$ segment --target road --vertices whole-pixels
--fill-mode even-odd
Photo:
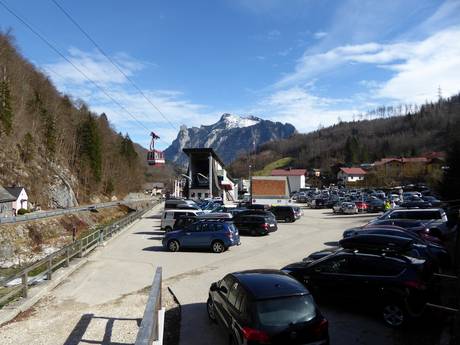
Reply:
[[[366,222],[370,217],[365,215],[349,216],[334,216],[327,210],[305,210],[305,215],[301,220],[291,224],[280,223],[278,231],[264,237],[242,237],[242,245],[221,254],[205,252],[189,252],[171,253],[164,251],[161,245],[162,233],[159,229],[159,206],[88,258],[89,262],[72,275],[29,311],[20,316],[17,320],[0,328],[0,344],[30,345],[37,344],[55,345],[100,344],[133,344],[136,335],[138,319],[142,317],[146,300],[145,287],[150,286],[156,266],[163,266],[164,284],[172,289],[182,306],[181,345],[218,345],[227,343],[217,327],[208,323],[205,304],[209,285],[229,272],[255,268],[278,268],[304,257],[309,253],[333,244],[340,236],[343,229]],[[347,312],[328,307],[320,307],[329,320],[332,344],[363,344],[382,345],[399,343],[399,333],[385,327],[377,318],[364,314]]]

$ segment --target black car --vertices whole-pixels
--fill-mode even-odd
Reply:
[[[311,262],[299,262],[286,266],[282,270],[290,274],[305,285],[313,294],[317,298],[325,298],[325,300],[351,303],[357,306],[368,306],[380,311],[386,324],[393,327],[400,327],[406,322],[408,318],[420,316],[429,297],[430,293],[427,283],[431,280],[432,272],[425,260],[408,257],[394,253],[383,254],[362,252],[355,249],[343,249],[332,253],[318,260]]]
[[[345,248],[354,248],[371,250],[376,249],[399,251],[400,253],[417,258],[422,258],[428,261],[433,267],[434,271],[439,271],[443,268],[448,268],[451,263],[450,255],[443,246],[425,240],[418,235],[402,229],[377,227],[360,230],[353,234],[350,234],[345,238],[339,241],[339,245]]]
[[[367,211],[370,212],[383,212],[384,210],[384,201],[380,199],[376,198],[372,198],[367,201],[368,207]]]
[[[253,236],[258,235],[267,235],[268,233],[276,231],[278,229],[276,221],[274,217],[265,215],[241,214],[235,214],[233,220],[233,221],[236,226],[241,234],[249,234]]]
[[[293,222],[300,218],[301,212],[300,214],[300,209],[299,207],[289,206],[274,206],[269,209],[270,212],[274,214],[277,221],[280,220],[284,221],[288,223]]]
[[[368,227],[381,226],[395,226],[403,228],[407,230],[415,233],[429,241],[438,243],[440,242],[439,238],[430,235],[430,229],[427,225],[430,221],[424,222],[419,220],[411,219],[386,219],[382,220],[377,220],[368,225],[363,227],[364,228]]]
[[[253,270],[229,274],[219,281],[211,285],[207,302],[207,309],[210,320],[219,324],[223,329],[230,344],[235,345],[255,345],[259,344],[298,345],[314,344],[319,345],[329,344],[328,327],[328,322],[322,315],[316,305],[312,296],[305,287],[290,276],[278,270]]]

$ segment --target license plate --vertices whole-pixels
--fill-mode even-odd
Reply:
[[[275,225],[274,224],[270,224],[270,227],[275,227]]]

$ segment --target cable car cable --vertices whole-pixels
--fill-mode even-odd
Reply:
[[[67,10],[55,0],[51,0],[58,8],[83,34],[99,51],[103,55],[104,55],[111,64],[119,71],[144,98],[169,124],[173,129],[178,130],[177,126],[174,125],[163,113],[145,94],[142,90],[118,65],[100,46],[82,27],[70,14]]]

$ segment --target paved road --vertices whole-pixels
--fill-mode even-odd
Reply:
[[[265,237],[242,237],[242,245],[220,255],[206,252],[189,252],[171,253],[163,251],[161,244],[162,233],[159,229],[158,209],[146,214],[142,220],[134,224],[117,238],[91,256],[89,263],[75,273],[31,310],[16,321],[0,328],[0,344],[43,344],[50,345],[105,344],[129,344],[134,342],[138,319],[142,317],[146,299],[144,288],[150,284],[156,266],[163,266],[164,284],[172,289],[182,305],[181,345],[217,345],[226,343],[216,326],[210,324],[206,318],[205,303],[210,283],[221,278],[228,272],[254,268],[279,268],[286,264],[303,258],[306,254],[332,244],[345,228],[364,223],[369,216],[334,216],[323,210],[305,210],[305,216],[298,222],[291,224],[280,224],[280,230]],[[379,321],[367,315],[353,314],[326,307],[322,309],[330,321],[331,341],[336,344],[361,344],[384,345],[397,343],[398,334],[384,327]]]

